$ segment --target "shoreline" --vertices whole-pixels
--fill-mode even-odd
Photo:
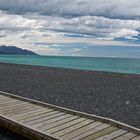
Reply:
[[[118,121],[131,125],[135,127],[140,128],[140,120],[139,122],[140,114],[140,101],[139,103],[140,96],[139,91],[140,93],[140,75],[136,74],[130,74],[106,72],[100,72],[88,70],[67,69],[61,68],[54,68],[41,66],[23,65],[16,64],[0,63],[0,90],[14,94],[41,101],[68,108],[84,112],[101,116],[111,118]]]
[[[94,69],[90,67],[88,68],[87,69],[85,65],[85,67],[79,67],[81,66],[77,67],[74,66],[70,67],[68,65],[64,66],[66,65],[62,65],[62,68],[60,64],[60,66],[53,65],[55,66],[48,66],[45,64],[39,64],[39,61],[38,64],[40,65],[38,65],[35,63],[30,63],[26,64],[28,63],[25,64],[23,61],[23,63],[19,61],[19,62],[17,61],[13,63],[11,59],[11,63],[10,61],[8,62],[0,62],[0,64],[18,65],[25,66],[30,66],[41,67],[54,68],[61,69],[72,70],[87,71],[101,72],[106,73],[110,73],[114,74],[112,73],[123,74],[127,74],[140,75],[139,66],[135,67],[131,64],[129,65],[132,67],[125,66],[127,67],[123,67],[125,68],[123,69],[118,70],[116,66],[116,70],[117,69],[116,71],[114,66],[113,70],[111,67],[106,69],[102,68],[104,69],[97,68],[97,70],[95,67],[97,66],[92,66],[95,68]],[[131,67],[133,69],[131,72]],[[117,58],[120,59],[124,59],[122,58]],[[115,59],[117,59],[116,57]],[[127,57],[126,59],[128,59]],[[103,63],[102,65],[104,65]],[[130,70],[128,70],[129,68]]]

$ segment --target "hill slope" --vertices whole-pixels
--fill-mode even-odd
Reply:
[[[8,46],[2,45],[4,46],[0,46],[0,54],[4,54],[17,55],[37,55],[37,54],[31,51],[22,49],[14,46]]]

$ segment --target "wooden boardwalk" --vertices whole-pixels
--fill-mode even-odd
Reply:
[[[44,103],[13,95],[8,93],[2,92],[0,92],[0,125],[4,126],[11,130],[16,132],[29,138],[33,140],[95,140],[140,140],[140,130],[130,126],[105,118],[76,111]]]

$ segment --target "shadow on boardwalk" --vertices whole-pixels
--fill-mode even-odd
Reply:
[[[6,129],[2,127],[0,127],[0,140],[28,140],[30,139],[25,139],[27,138],[21,136]]]

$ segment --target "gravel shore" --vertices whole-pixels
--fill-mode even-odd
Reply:
[[[111,73],[103,72],[87,71],[57,68],[45,67],[34,66],[20,65],[12,64],[0,63],[0,90],[8,92],[22,96],[34,99],[53,104],[84,112],[85,112],[111,118],[124,123],[140,128],[140,75],[128,74]]]

